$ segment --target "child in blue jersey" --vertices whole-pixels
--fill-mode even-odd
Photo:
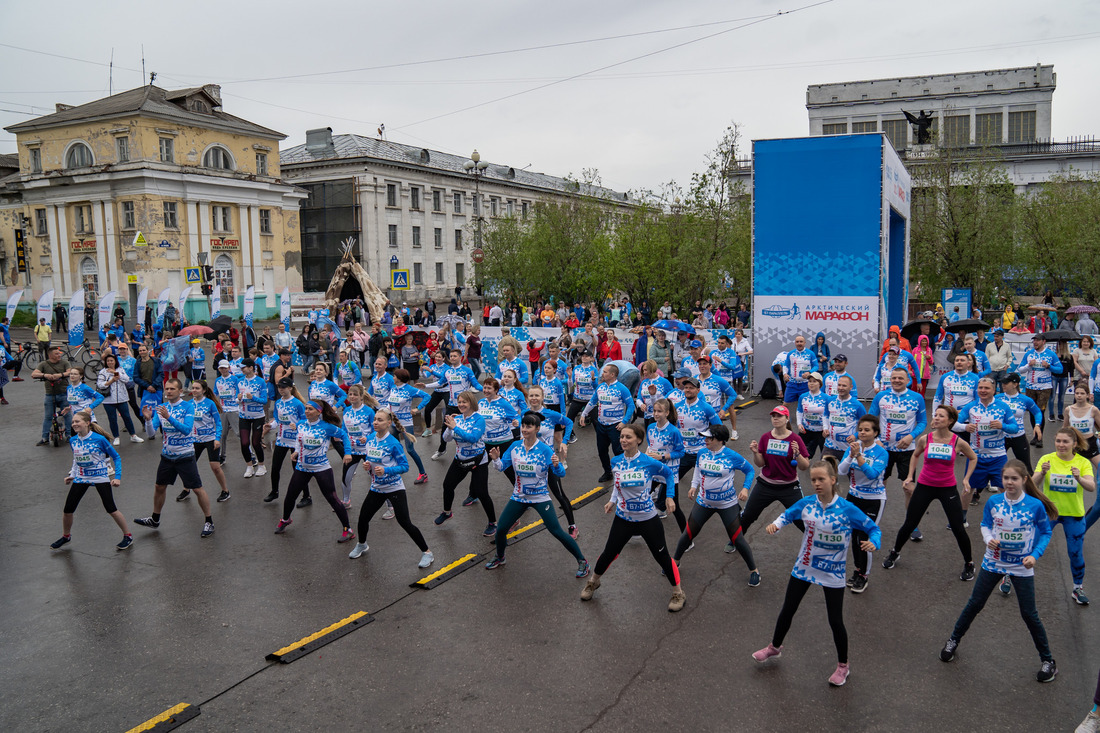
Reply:
[[[83,373],[81,369],[73,367],[68,373],[68,384],[66,394],[68,405],[60,414],[65,415],[83,411],[89,412],[93,423],[97,422],[93,411],[104,401],[105,396],[83,383]]]
[[[849,438],[847,448],[837,469],[840,475],[850,475],[849,501],[863,512],[877,525],[884,512],[886,493],[883,474],[888,461],[887,451],[877,440],[880,431],[879,420],[872,416],[865,416],[859,419],[857,426],[857,435]],[[862,549],[862,542],[868,538],[862,530],[854,529],[853,534],[853,558],[856,570],[846,583],[853,593],[862,593],[866,589],[872,555]]]
[[[681,587],[678,567],[669,554],[662,525],[651,495],[652,479],[657,476],[663,477],[666,487],[665,509],[671,512],[674,508],[672,488],[676,479],[672,469],[639,451],[645,433],[639,425],[625,424],[619,434],[622,452],[611,461],[614,481],[610,499],[604,507],[604,513],[615,513],[605,547],[581,595],[581,601],[591,600],[596,590],[600,587],[602,576],[633,536],[641,536],[674,590],[667,609],[671,612],[679,612],[687,599]]]
[[[431,398],[427,393],[418,389],[411,384],[413,376],[406,368],[394,370],[395,386],[390,392],[388,403],[385,407],[393,414],[395,420],[403,428],[401,438],[408,456],[414,461],[418,472],[413,484],[422,484],[428,481],[422,460],[415,448],[415,440],[412,402],[419,400],[421,406],[427,405]]]
[[[1002,576],[1016,588],[1019,609],[1041,659],[1041,667],[1037,675],[1038,682],[1051,682],[1058,672],[1049,645],[1046,632],[1036,608],[1035,597],[1034,566],[1049,544],[1052,534],[1050,519],[1058,517],[1057,509],[1049,499],[1040,493],[1023,463],[1012,459],[1004,466],[1002,478],[1004,493],[991,496],[984,507],[981,530],[986,549],[973,591],[940,655],[941,661],[950,662],[955,658],[959,643],[986,602]]]
[[[222,429],[222,422],[220,414],[221,407],[215,394],[205,380],[195,380],[190,387],[191,400],[194,407],[195,417],[192,436],[194,440],[196,465],[205,451],[211,469],[221,489],[217,502],[227,501],[230,497],[220,459],[220,444],[219,439]],[[175,500],[183,501],[189,498],[191,491],[185,487]]]
[[[538,433],[539,439],[546,445],[552,448],[561,460],[563,469],[567,469],[566,461],[569,442],[573,428],[573,422],[563,414],[544,407],[543,403],[544,393],[540,387],[534,385],[528,394],[529,412],[537,415],[541,418]],[[561,478],[551,471],[548,477],[549,490],[561,507],[568,524],[567,532],[575,540],[579,536],[572,505],[562,486]]]
[[[201,340],[197,338],[191,340],[191,347],[188,352],[186,359],[187,363],[186,375],[190,381],[204,380],[206,375],[205,371],[206,355],[204,349],[200,346]]]
[[[478,413],[476,392],[466,391],[456,397],[458,413],[449,414],[444,418],[446,440],[453,440],[456,444],[456,454],[443,481],[443,512],[434,520],[437,526],[441,525],[453,516],[451,509],[456,488],[467,476],[471,476],[471,494],[480,502],[488,520],[483,536],[490,537],[495,535],[497,527],[495,508],[488,492],[488,466],[485,447],[486,424],[482,415]]]
[[[656,360],[647,360],[640,365],[642,379],[639,385],[638,394],[636,401],[637,408],[642,411],[647,430],[654,421],[654,415],[653,408],[656,401],[666,397],[673,389],[672,384],[665,378],[659,375]]]
[[[264,503],[270,503],[279,497],[281,467],[286,457],[297,446],[297,424],[305,420],[305,401],[297,391],[292,377],[283,377],[277,384],[278,398],[274,404],[272,421],[265,427],[265,432],[275,430],[276,434],[274,443],[270,474],[271,478],[271,490],[264,499]],[[302,507],[313,503],[306,483],[303,497],[297,506]]]
[[[334,409],[342,408],[346,402],[346,393],[335,383],[329,379],[328,365],[323,362],[318,362],[313,368],[311,380],[309,384],[307,397],[311,401],[324,402]]]
[[[549,477],[552,473],[560,479],[566,472],[554,450],[539,439],[538,433],[543,419],[537,413],[529,412],[521,420],[521,440],[510,444],[503,454],[498,446],[490,449],[489,454],[495,468],[502,473],[510,468],[513,472],[513,492],[500,517],[495,535],[496,555],[485,567],[489,570],[504,566],[509,530],[522,516],[529,507],[536,511],[549,531],[578,561],[576,577],[581,578],[589,575],[589,565],[574,538],[561,528],[550,498]]]
[[[1008,374],[1001,380],[1002,392],[998,397],[1013,410],[1017,425],[1016,431],[1005,431],[1005,446],[1012,450],[1014,457],[1024,463],[1030,472],[1034,471],[1030,453],[1030,446],[1037,441],[1041,446],[1042,440],[1043,412],[1039,410],[1034,400],[1019,392],[1020,376],[1016,371]],[[1026,427],[1028,414],[1032,419],[1033,427],[1031,431],[1032,441],[1028,440]]]
[[[505,369],[499,381],[500,386],[499,395],[510,402],[518,414],[521,415],[529,409],[527,399],[527,394],[524,389],[523,385],[519,383],[517,373],[511,369]],[[514,437],[518,440],[518,425],[514,433]]]
[[[785,525],[801,520],[805,526],[800,550],[789,581],[783,606],[778,617],[771,644],[753,654],[755,661],[762,662],[781,655],[782,645],[798,607],[811,585],[820,585],[824,590],[828,619],[837,651],[838,665],[828,682],[834,686],[844,685],[849,675],[848,652],[848,639],[843,620],[843,602],[845,586],[846,558],[854,529],[860,529],[869,536],[860,545],[867,553],[879,548],[882,535],[877,525],[858,508],[837,493],[838,477],[836,460],[830,456],[810,466],[810,479],[816,495],[803,498],[788,509],[766,528],[767,534],[775,534]]]
[[[127,550],[131,545],[133,540],[123,516],[115,505],[112,488],[120,486],[122,477],[121,458],[111,444],[111,440],[101,428],[92,424],[91,415],[88,411],[77,411],[72,418],[73,436],[69,441],[73,454],[72,468],[64,480],[70,487],[63,510],[63,535],[51,544],[51,548],[58,549],[71,541],[71,530],[75,511],[87,490],[92,487],[97,490],[104,508],[123,532],[123,538],[116,546],[116,550]]]
[[[361,384],[350,386],[347,392],[348,400],[342,415],[342,424],[349,437],[349,441],[344,449],[345,457],[350,457],[350,461],[344,460],[342,475],[342,503],[347,508],[351,507],[351,493],[353,480],[360,462],[366,460],[367,452],[366,448],[367,440],[374,428],[375,416],[380,405],[374,398],[366,394]]]
[[[678,478],[680,463],[685,454],[685,447],[681,432],[677,424],[678,418],[674,404],[669,399],[661,398],[654,402],[654,422],[646,428],[646,437],[648,448],[646,455],[660,461],[673,471],[674,476]],[[659,516],[663,519],[666,515],[660,497],[664,496],[668,488],[659,477],[655,477],[654,490],[657,500]],[[686,526],[686,519],[674,500],[674,513],[678,512],[677,523]],[[678,489],[673,486],[672,490],[674,497]]]
[[[563,410],[565,405],[566,397],[565,385],[559,377],[557,360],[547,360],[542,367],[542,374],[538,377],[537,385],[543,389],[547,406],[557,411]]]
[[[816,450],[823,450],[825,441],[824,435],[825,419],[825,414],[828,397],[822,389],[823,383],[823,376],[816,371],[807,376],[808,391],[801,394],[798,398],[796,414],[796,424],[799,434],[807,448],[808,453],[807,458],[812,459]]]

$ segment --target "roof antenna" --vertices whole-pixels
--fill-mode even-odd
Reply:
[[[145,66],[144,47],[142,43],[141,45],[142,67],[142,77],[144,81],[146,75]]]
[[[109,96],[113,95],[113,47],[111,53],[111,58],[109,68]]]

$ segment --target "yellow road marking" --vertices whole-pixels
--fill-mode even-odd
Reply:
[[[571,501],[571,504],[576,504],[603,490],[604,487],[599,486],[577,497]]]
[[[366,615],[366,612],[360,611],[296,642],[276,651],[272,653],[272,656],[280,656],[319,638]]]
[[[158,715],[131,729],[126,733],[137,733],[150,730],[160,723],[168,720],[190,706],[186,703],[180,703]]]
[[[473,558],[477,557],[477,555],[470,553],[452,563],[429,575],[417,581],[417,584],[423,585],[443,575]]]

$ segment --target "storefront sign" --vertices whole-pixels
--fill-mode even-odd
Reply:
[[[237,239],[211,239],[210,242],[212,251],[232,251],[239,250],[240,246],[240,241]]]
[[[96,252],[96,240],[92,239],[93,240],[77,240],[71,241],[71,251],[74,253]]]

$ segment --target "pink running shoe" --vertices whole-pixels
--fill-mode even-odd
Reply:
[[[842,686],[845,684],[850,672],[849,665],[845,663],[840,665],[839,662],[836,669],[829,679],[829,684],[833,686]]]
[[[287,527],[292,523],[292,519],[285,519],[287,520],[280,519],[274,532],[276,534],[280,534],[284,533]]]
[[[764,662],[771,658],[777,658],[781,656],[782,646],[776,647],[769,643],[768,646],[752,654],[753,659],[758,662]]]
[[[336,541],[339,543],[344,543],[349,541],[355,539],[355,533],[349,529],[345,528],[342,533],[340,538]]]

